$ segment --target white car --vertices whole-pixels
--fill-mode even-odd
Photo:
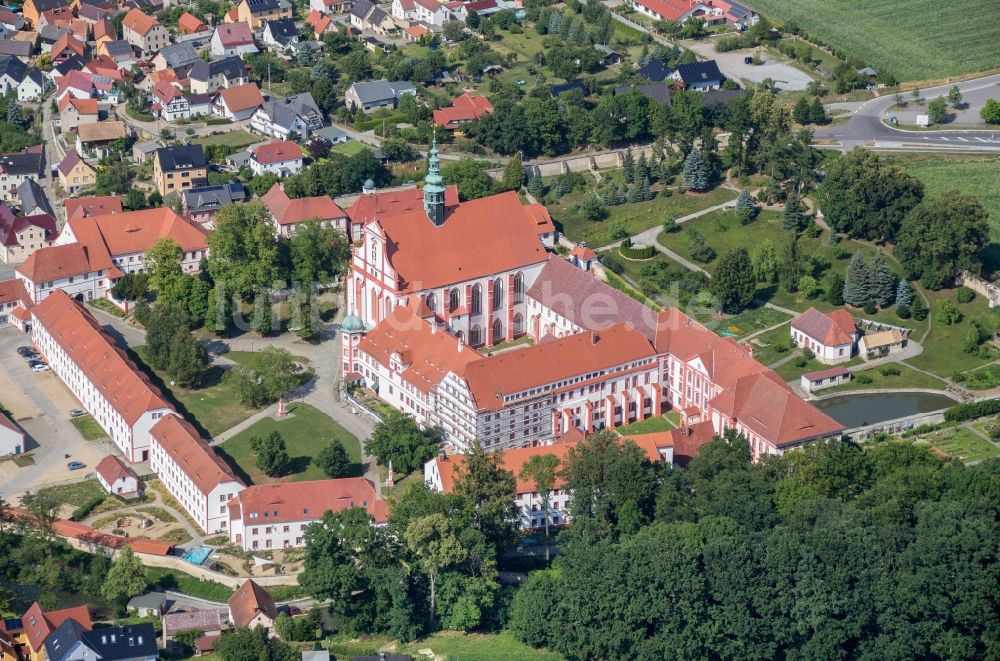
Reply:
[[[37,364],[32,367],[32,372],[42,372],[49,371],[50,368],[45,364]]]

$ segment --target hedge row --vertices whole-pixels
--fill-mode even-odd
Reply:
[[[946,410],[944,414],[945,420],[951,422],[959,422],[1000,413],[1000,399],[991,399],[978,402],[961,404],[952,407]]]
[[[107,498],[107,495],[101,494],[103,495],[95,496],[83,503],[74,510],[70,517],[71,520],[77,522],[82,520],[88,516],[91,512]]]
[[[622,256],[628,259],[637,260],[641,260],[650,259],[654,257],[656,253],[655,247],[651,245],[645,245],[647,246],[633,247],[621,246],[619,249]]]

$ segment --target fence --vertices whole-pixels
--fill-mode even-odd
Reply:
[[[352,408],[352,412],[364,414],[372,419],[376,424],[382,422],[382,416],[375,411],[355,398],[349,393],[345,393],[344,396],[347,402]]]
[[[981,295],[987,299],[990,309],[1000,305],[1000,288],[988,281],[968,271],[962,271],[956,280],[957,284],[968,288]]]

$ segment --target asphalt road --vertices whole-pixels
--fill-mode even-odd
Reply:
[[[894,96],[884,96],[860,104],[848,122],[815,131],[816,141],[833,141],[845,149],[861,146],[888,150],[923,151],[1000,152],[1000,128],[993,130],[986,128],[982,129],[913,131],[889,127],[881,121],[883,116],[895,102]],[[973,104],[981,104],[987,98],[1000,98],[1000,74],[957,83],[966,100]],[[927,100],[947,94],[953,84],[922,90],[922,96]]]

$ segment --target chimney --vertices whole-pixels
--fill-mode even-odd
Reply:
[[[591,342],[592,346],[597,344],[599,340],[599,336],[597,332],[592,330],[591,335]]]
[[[431,323],[431,333],[432,335],[436,334],[437,330],[437,324],[435,323]]]
[[[460,338],[459,337],[457,348],[458,352],[462,352],[465,346],[464,340]]]

